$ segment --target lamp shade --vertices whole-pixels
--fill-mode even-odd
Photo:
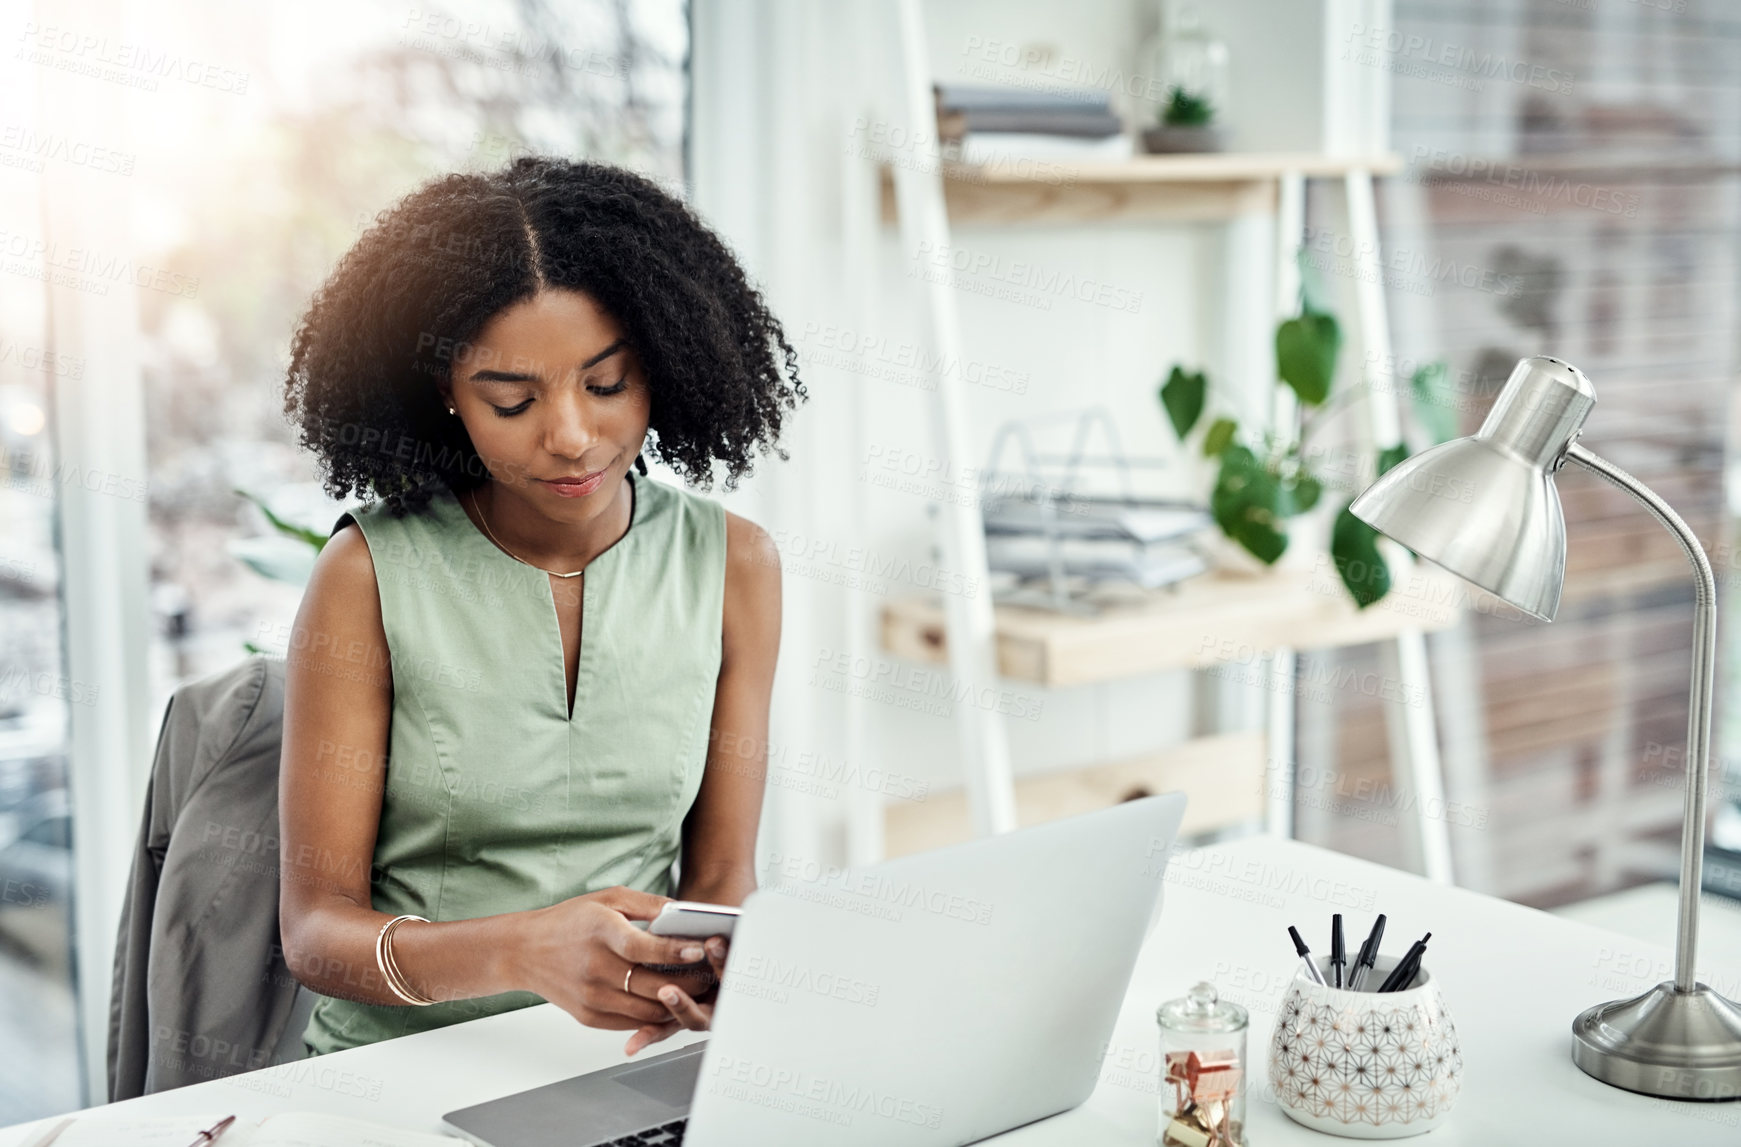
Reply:
[[[1564,575],[1566,542],[1563,514],[1553,478],[1595,402],[1594,388],[1578,369],[1552,357],[1531,357],[1520,360],[1476,435],[1444,443],[1398,464],[1355,499],[1350,508],[1354,515],[1424,558],[1477,585],[1536,618],[1550,622],[1557,611]]]

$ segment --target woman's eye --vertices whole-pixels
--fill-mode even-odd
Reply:
[[[530,404],[531,400],[529,399],[513,407],[509,408],[498,407],[491,404],[492,410],[500,417],[506,418],[515,416],[523,412]]]
[[[590,388],[592,393],[603,396],[608,396],[620,393],[627,388],[627,377],[625,376],[611,386],[603,388],[596,387]]]

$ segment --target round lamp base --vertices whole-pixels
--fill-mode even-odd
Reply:
[[[1701,983],[1688,993],[1677,992],[1669,980],[1632,999],[1607,1003],[1585,1011],[1573,1022],[1573,1060],[1580,1069],[1604,1083],[1631,1091],[1669,1099],[1722,1101],[1741,1099],[1741,1008]]]

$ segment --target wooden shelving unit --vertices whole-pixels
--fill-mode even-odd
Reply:
[[[1137,595],[1095,617],[1068,616],[1032,608],[1001,605],[995,609],[998,669],[1003,677],[1049,687],[1084,685],[1175,669],[1250,661],[1256,670],[1276,648],[1319,649],[1391,640],[1406,630],[1437,631],[1457,622],[1465,596],[1461,581],[1436,569],[1419,567],[1382,602],[1363,611],[1356,607],[1330,568],[1280,569],[1257,575],[1215,572],[1192,579],[1172,589]],[[943,607],[933,598],[908,598],[886,603],[881,616],[882,645],[890,652],[919,662],[947,661],[947,629]]]
[[[1132,760],[1059,769],[1016,779],[1014,786],[1019,826],[1026,826],[1097,810],[1134,797],[1179,790],[1192,792],[1180,830],[1187,836],[1238,823],[1255,821],[1262,813],[1267,762],[1266,737],[1257,730],[1197,738],[1162,752]],[[971,839],[971,820],[964,790],[956,789],[928,794],[923,803],[891,802],[885,810],[885,848],[888,856],[901,856]]]
[[[1401,159],[1394,154],[1360,157],[1337,157],[1309,154],[1223,153],[1194,155],[1140,156],[1125,161],[1092,163],[942,164],[941,176],[950,223],[1002,225],[1110,222],[1216,222],[1250,214],[1272,214],[1277,210],[1279,182],[1291,173],[1306,178],[1345,177],[1351,170],[1390,175],[1401,169]],[[893,167],[885,162],[881,177],[881,212],[885,223],[898,222]]]
[[[1426,811],[1444,798],[1424,632],[1454,622],[1454,608],[1356,610],[1343,593],[1311,589],[1309,572],[1240,580],[1224,575],[1200,579],[1167,596],[1088,621],[1014,609],[994,609],[984,595],[890,604],[877,625],[882,646],[897,654],[947,665],[959,686],[989,688],[1000,675],[1047,685],[1078,684],[1218,660],[1212,650],[1229,644],[1273,651],[1266,664],[1253,667],[1284,686],[1268,688],[1264,755],[1275,758],[1280,783],[1267,794],[1263,819],[1272,832],[1293,834],[1294,649],[1383,640],[1383,671],[1422,701],[1389,707],[1396,781]],[[877,220],[894,225],[908,254],[948,249],[956,225],[1053,226],[1136,221],[1164,223],[1230,222],[1248,236],[1257,217],[1273,218],[1274,297],[1262,326],[1295,312],[1299,284],[1296,252],[1304,231],[1305,183],[1314,178],[1340,182],[1355,262],[1356,314],[1350,318],[1369,362],[1388,361],[1390,344],[1379,261],[1373,178],[1402,169],[1395,154],[1359,155],[1226,153],[1140,157],[1118,162],[927,163],[905,153],[863,157],[862,180],[848,173],[847,252],[874,252]],[[1091,790],[1105,803],[1108,791],[1090,781],[1057,790],[1013,777],[1006,729],[998,713],[974,709],[954,717],[965,784],[955,799],[936,792],[934,802],[958,799],[978,833],[1016,828],[1041,793],[1069,804]],[[900,126],[910,140],[933,138],[937,122],[920,0],[896,0],[901,79],[893,109],[876,117]],[[938,505],[938,536],[943,564],[988,584],[983,523],[977,505],[949,499]],[[915,291],[927,317],[926,349],[942,362],[960,360],[964,351],[953,270],[923,278]],[[931,420],[934,453],[963,466],[970,451],[960,377],[946,371],[937,377]],[[849,828],[849,853],[863,860],[882,854],[899,818],[934,814],[866,807],[856,810]],[[1422,868],[1435,881],[1452,879],[1446,827],[1422,811],[1417,825]],[[1395,402],[1365,401],[1367,445],[1375,451],[1402,441],[1401,417]],[[1239,312],[1240,346],[1261,345],[1252,295],[1231,272],[1223,298]],[[1405,551],[1391,561],[1399,584],[1420,576]],[[1286,397],[1275,397],[1271,425],[1287,425],[1297,416]],[[849,702],[849,727],[862,727]]]

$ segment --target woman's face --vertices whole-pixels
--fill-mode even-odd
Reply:
[[[650,393],[643,371],[618,322],[585,293],[564,289],[547,289],[492,316],[473,341],[455,352],[448,400],[456,409],[492,478],[554,519],[574,524],[591,520],[612,506],[646,436],[650,413]],[[580,480],[563,486],[554,479]]]

